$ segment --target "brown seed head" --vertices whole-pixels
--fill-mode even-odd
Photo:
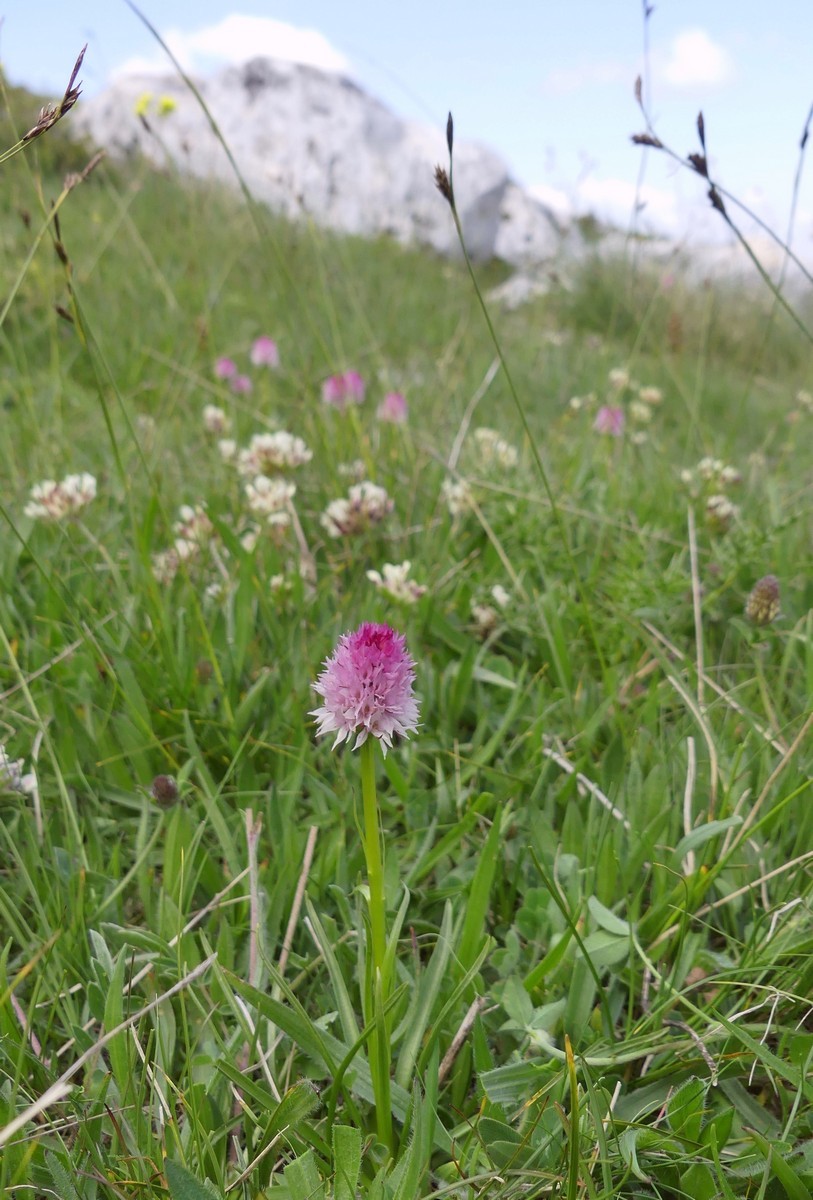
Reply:
[[[444,168],[438,165],[435,169],[435,185],[450,205],[453,204],[453,195],[451,186],[447,172]]]
[[[178,798],[178,788],[177,783],[174,777],[167,775],[159,775],[154,778],[151,786],[150,793],[152,797],[158,804],[165,805],[169,805],[175,802]]]
[[[769,574],[757,581],[748,597],[745,607],[745,615],[755,625],[764,626],[773,622],[778,616],[780,612],[780,592],[778,580],[774,575]]]

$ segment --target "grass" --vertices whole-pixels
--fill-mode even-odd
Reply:
[[[348,1197],[807,1197],[813,1183],[811,808],[813,656],[809,442],[809,347],[766,296],[731,294],[621,262],[598,262],[519,313],[490,311],[530,429],[525,435],[463,266],[389,244],[339,238],[262,215],[260,228],[232,193],[163,176],[144,164],[102,165],[63,200],[56,229],[47,206],[63,189],[46,152],[51,132],[5,166],[1,216],[3,294],[12,298],[2,325],[1,741],[37,784],[0,793],[0,1188],[21,1196]],[[312,683],[339,636],[367,619],[403,630],[418,667],[421,731],[374,765],[384,840],[391,988],[371,1000],[367,955],[367,895],[358,756],[314,741]],[[304,439],[314,456],[292,474],[299,529],[263,530],[251,549],[243,482],[201,423],[205,403],[222,405],[240,447],[257,431],[284,428]],[[394,501],[394,513],[362,534],[332,539],[318,518],[353,482],[341,467],[356,462]],[[23,515],[33,484],[85,471],[97,477],[97,497],[73,519],[49,523]],[[152,556],[172,545],[180,505],[204,505],[215,532],[166,585],[156,581]],[[405,560],[426,592],[413,606],[376,591],[365,572]],[[341,415],[319,400],[322,380],[352,368],[368,382],[366,402]],[[704,455],[737,467],[731,518],[710,521],[705,501],[724,484],[696,472]],[[743,616],[750,589],[769,572],[780,580],[781,616],[759,628]],[[389,1053],[393,1145],[379,1140],[380,1052]],[[252,373],[253,393],[237,396],[212,371],[222,354]],[[247,367],[251,341],[266,332],[280,344],[280,370]],[[388,389],[408,396],[407,425],[377,423],[374,408]],[[637,387],[607,381],[617,367],[664,395],[636,425]],[[519,451],[516,466],[489,459],[474,431],[487,426]],[[624,437],[593,431],[601,404],[625,408]],[[441,488],[465,480],[473,503],[452,516]],[[542,457],[561,518],[557,525],[534,463],[532,442]],[[495,264],[477,271],[484,290],[504,276]]]

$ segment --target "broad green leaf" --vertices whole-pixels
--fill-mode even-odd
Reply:
[[[334,1125],[332,1139],[334,1176],[333,1189],[333,1200],[355,1200],[361,1165],[362,1143],[361,1131],[353,1127],[344,1125]]]
[[[183,1165],[167,1158],[164,1165],[171,1200],[217,1200],[222,1200],[223,1194],[209,1183],[202,1183]]]
[[[628,922],[620,918],[603,904],[594,896],[590,896],[587,901],[587,907],[596,922],[601,928],[614,935],[628,938],[632,929]]]
[[[318,1172],[313,1151],[309,1149],[306,1153],[296,1158],[285,1167],[283,1174],[292,1200],[325,1200],[325,1188]]]
[[[699,1143],[703,1121],[706,1097],[706,1088],[701,1079],[691,1078],[672,1094],[667,1105],[667,1120],[672,1131],[677,1135],[693,1143]]]

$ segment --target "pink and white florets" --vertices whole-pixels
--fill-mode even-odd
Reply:
[[[342,636],[333,654],[325,661],[323,670],[312,687],[324,700],[324,704],[310,713],[317,718],[317,735],[336,733],[335,746],[355,736],[354,748],[358,748],[372,735],[380,740],[384,755],[391,746],[394,734],[407,737],[409,732],[417,730],[419,710],[413,691],[415,664],[405,647],[405,638],[387,624],[363,623],[356,631]]]

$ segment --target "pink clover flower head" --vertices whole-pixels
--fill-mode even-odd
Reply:
[[[234,361],[227,357],[221,357],[216,360],[214,367],[214,374],[219,379],[231,379],[237,375],[237,367]]]
[[[363,402],[366,390],[364,380],[358,372],[352,370],[340,374],[331,376],[325,380],[322,386],[322,401],[342,412],[346,409],[348,402],[359,404]]]
[[[343,378],[347,399],[358,404],[362,403],[364,399],[366,390],[365,382],[360,374],[356,370],[345,371]]]
[[[413,692],[415,665],[405,646],[405,637],[387,625],[366,622],[353,632],[341,636],[334,652],[325,662],[322,671],[313,686],[325,703],[310,713],[317,718],[317,736],[335,732],[335,746],[355,736],[354,748],[359,748],[371,735],[379,739],[385,756],[395,734],[405,737],[418,726],[418,704]]]
[[[403,394],[396,392],[389,392],[384,397],[378,407],[376,415],[379,421],[397,424],[405,423],[408,413],[407,402]]]
[[[615,437],[621,437],[624,431],[625,421],[624,409],[620,406],[604,405],[599,408],[593,426],[595,432]]]
[[[248,394],[252,392],[253,388],[253,383],[249,376],[242,374],[237,374],[230,378],[232,391],[238,394]]]
[[[265,366],[276,369],[279,365],[279,354],[276,342],[268,336],[262,335],[255,340],[250,350],[250,360],[253,366]]]

